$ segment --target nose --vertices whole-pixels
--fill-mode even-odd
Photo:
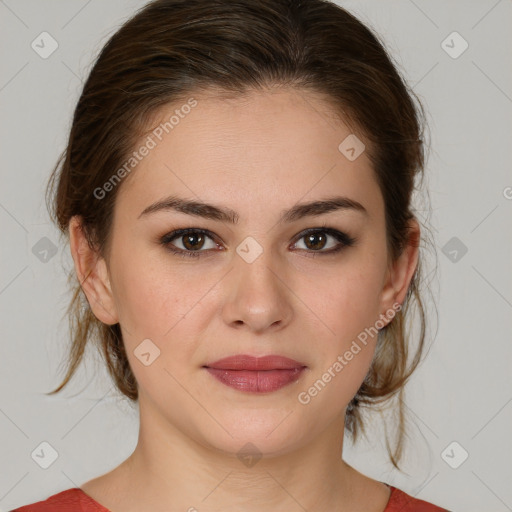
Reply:
[[[222,314],[225,323],[231,327],[250,330],[255,333],[263,333],[269,330],[280,330],[290,323],[293,315],[293,309],[292,305],[293,293],[290,287],[291,277],[283,266],[278,266],[276,262],[271,260],[270,251],[264,251],[257,259],[251,262],[246,261],[237,254],[233,262],[234,268],[230,271],[223,283],[226,300],[223,306]]]

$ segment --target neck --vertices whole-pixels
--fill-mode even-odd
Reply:
[[[154,421],[141,421],[138,443],[133,453],[124,463],[127,488],[140,499],[142,508],[152,504],[152,510],[243,510],[247,512],[266,510],[281,511],[300,510],[317,511],[331,509],[342,511],[352,509],[349,504],[355,502],[354,485],[357,472],[342,460],[343,432],[344,418],[338,418],[329,425],[321,437],[314,439],[308,444],[287,453],[276,456],[257,455],[240,458],[235,454],[229,454],[200,444],[178,430]]]
[[[346,512],[361,510],[368,512],[380,512],[385,509],[389,496],[389,490],[386,486],[363,475],[344,462],[342,457],[344,426],[344,416],[336,417],[321,434],[295,448],[275,455],[259,454],[252,458],[226,452],[196,441],[189,433],[181,430],[156,414],[149,414],[140,401],[140,428],[137,446],[130,457],[108,474],[98,478],[96,484],[82,486],[84,491],[113,512],[132,512],[149,509],[155,512],[180,510],[190,512],[203,512],[216,510],[254,512],[264,510],[279,512],[301,511],[316,512],[331,510]]]

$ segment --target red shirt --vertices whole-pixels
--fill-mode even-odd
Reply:
[[[10,512],[111,512],[95,501],[78,488],[73,488],[61,492],[50,497],[46,500],[20,507]],[[449,512],[446,510],[421,500],[414,498],[400,490],[390,485],[391,491],[390,498],[384,512]]]

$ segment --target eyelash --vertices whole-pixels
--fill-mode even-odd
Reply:
[[[345,233],[327,226],[322,226],[317,228],[310,228],[301,232],[296,238],[294,245],[303,238],[311,234],[322,233],[327,234],[335,238],[339,242],[339,245],[326,251],[322,250],[314,251],[315,250],[300,249],[311,253],[311,257],[315,257],[319,255],[331,255],[339,252],[343,249],[354,245],[358,240]],[[167,234],[160,239],[160,243],[170,252],[184,258],[191,258],[203,257],[209,250],[186,251],[178,248],[172,248],[171,241],[188,234],[200,234],[205,235],[212,239],[215,243],[215,235],[208,230],[197,228],[188,228],[184,229],[177,229]]]

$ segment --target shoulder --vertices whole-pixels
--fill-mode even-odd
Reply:
[[[445,509],[428,502],[412,497],[401,490],[390,485],[391,492],[388,504],[384,512],[450,512]]]
[[[53,495],[45,500],[23,506],[10,512],[109,512],[106,508],[102,507],[79,488],[71,488]]]

